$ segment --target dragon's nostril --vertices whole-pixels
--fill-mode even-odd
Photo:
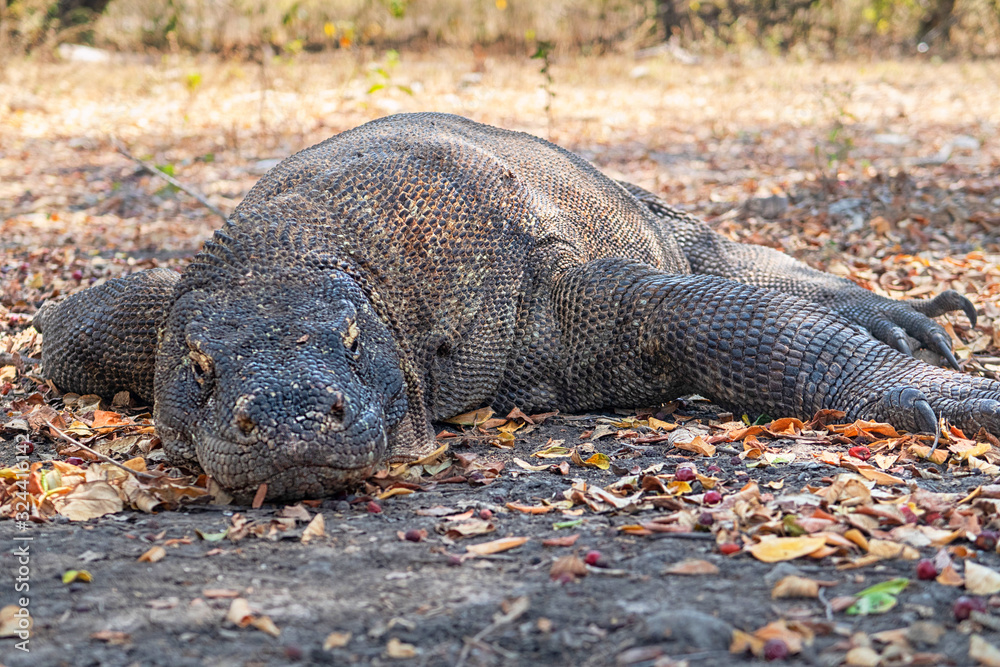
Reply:
[[[248,435],[255,427],[255,423],[250,414],[249,409],[254,397],[251,393],[250,395],[242,395],[238,398],[234,407],[234,421],[239,430]]]
[[[345,417],[345,399],[342,392],[334,391],[330,406],[329,413],[333,418],[342,423]]]

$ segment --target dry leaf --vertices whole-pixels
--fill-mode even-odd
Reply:
[[[580,536],[580,533],[563,537],[547,538],[542,541],[543,546],[550,547],[566,547],[573,546]]]
[[[825,537],[776,537],[766,539],[756,544],[752,545],[749,549],[752,555],[763,562],[776,562],[790,560],[808,555],[825,546]]]
[[[33,620],[27,608],[14,605],[8,605],[0,609],[0,638],[11,637],[21,637],[20,633],[30,633],[33,625]]]
[[[689,442],[676,442],[672,445],[678,449],[699,454],[704,456],[711,457],[715,455],[716,449],[715,445],[707,442],[701,436],[697,436]]]
[[[386,653],[388,657],[395,659],[406,659],[415,657],[417,653],[416,647],[411,644],[405,643],[395,637],[389,639],[386,646]]]
[[[244,598],[237,598],[233,599],[230,607],[225,618],[232,623],[242,628],[247,626],[253,619],[248,601]]]
[[[280,636],[281,632],[268,616],[261,616],[250,621],[250,625],[259,630],[276,638]]]
[[[156,545],[149,549],[138,558],[139,562],[155,563],[163,559],[166,555],[166,551],[162,546]]]
[[[662,574],[691,575],[713,575],[719,573],[719,568],[711,562],[700,559],[688,559],[671,565],[664,569]]]
[[[336,632],[331,632],[324,641],[323,648],[325,651],[329,651],[335,648],[343,648],[348,644],[353,634],[349,632],[344,633]]]
[[[789,598],[817,598],[819,593],[819,583],[812,579],[795,575],[790,575],[783,578],[776,583],[772,589],[771,595],[772,599]]]
[[[991,595],[1000,591],[1000,573],[990,568],[978,564],[973,561],[969,560],[965,562],[965,587],[968,592],[977,595]]]
[[[525,537],[507,537],[488,542],[472,545],[466,547],[467,552],[476,555],[487,555],[506,551],[520,546],[527,542],[531,538]]]
[[[485,407],[478,410],[461,414],[451,418],[442,420],[448,423],[467,426],[476,426],[485,422],[494,414],[493,408]]]
[[[317,513],[306,527],[301,538],[301,543],[307,543],[314,539],[315,539],[325,536],[325,521],[321,513]]]
[[[52,500],[59,513],[74,521],[84,521],[109,514],[120,512],[123,508],[123,503],[114,488],[104,481],[82,482],[68,494]]]
[[[580,577],[586,576],[587,572],[587,568],[584,562],[579,556],[573,555],[567,555],[556,559],[553,563],[550,569],[550,578],[554,580],[561,580],[567,577],[571,580]]]
[[[977,634],[973,634],[970,638],[969,647],[969,657],[974,660],[979,664],[989,667],[1000,667],[1000,649],[987,641]]]
[[[531,506],[513,502],[506,503],[506,507],[512,510],[528,514],[544,514],[552,511],[554,508],[550,506]]]

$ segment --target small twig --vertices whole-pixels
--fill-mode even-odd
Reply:
[[[826,598],[825,593],[825,588],[820,585],[818,592],[818,597],[819,601],[823,604],[826,618],[828,622],[833,622],[833,612],[831,604]]]
[[[19,372],[23,372],[23,366],[35,366],[41,363],[40,360],[22,356],[17,353],[0,353],[0,364],[7,365],[22,366],[19,370]]]
[[[131,469],[85,445],[53,425],[50,421],[45,424],[61,437],[72,444],[95,456],[102,461],[109,463],[141,479],[152,481],[159,479],[159,476]]]
[[[131,154],[116,137],[111,137],[112,142],[119,153],[135,162],[152,175],[159,177],[174,187],[188,194],[225,222],[229,221],[227,216],[219,209],[208,201],[204,195],[177,180],[173,177],[159,169],[154,165]]]
[[[679,539],[684,540],[707,541],[716,539],[712,533],[706,532],[655,532],[651,535],[647,536],[647,539],[655,540],[664,539]]]
[[[489,644],[484,645],[483,640],[486,636],[499,628],[509,624],[518,619],[527,609],[527,603],[523,607],[511,609],[508,613],[495,617],[493,621],[471,638],[465,637],[465,642],[463,646],[458,659],[455,664],[455,667],[463,667],[471,649],[474,645],[494,649],[504,655],[505,651]]]

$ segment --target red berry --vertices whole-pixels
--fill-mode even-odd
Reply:
[[[32,442],[25,440],[18,443],[17,448],[17,452],[19,455],[26,456],[32,454],[34,450],[34,445]]]
[[[998,533],[995,531],[983,531],[976,537],[975,544],[978,549],[986,551],[992,551],[996,549],[998,538]]]
[[[922,559],[917,564],[916,570],[918,578],[922,580],[931,580],[937,577],[938,573],[937,569],[933,561],[929,559]]]
[[[382,512],[382,508],[377,502],[373,501],[369,501],[367,504],[367,508],[368,512],[375,514]]]
[[[420,542],[423,538],[424,534],[421,530],[412,529],[405,532],[404,537],[406,541],[416,542]]]
[[[682,467],[678,467],[675,473],[675,480],[683,482],[689,482],[696,479],[696,474],[693,468],[689,466]]]
[[[65,462],[71,465],[80,466],[85,463],[84,459],[77,457],[69,457],[65,459]]]
[[[718,545],[719,552],[725,555],[731,555],[736,553],[740,551],[741,547],[737,544],[731,542],[723,543]]]
[[[700,513],[698,520],[698,524],[701,526],[711,526],[714,522],[714,515],[710,512],[706,511]]]
[[[602,566],[602,561],[603,557],[601,552],[596,550],[591,550],[586,553],[584,560],[587,565],[593,566],[597,567]]]
[[[479,510],[478,514],[480,519],[485,520],[490,520],[493,515],[492,511],[486,508]]]
[[[953,608],[953,612],[956,619],[960,621],[965,620],[969,617],[972,611],[976,611],[984,613],[987,611],[986,604],[981,598],[965,596],[961,596],[954,601]]]
[[[710,505],[714,505],[720,503],[722,500],[722,496],[720,492],[712,490],[705,493],[703,499],[704,503]]]
[[[78,270],[74,270],[71,274],[72,279],[78,282],[82,280],[83,276],[83,275],[82,271]]]
[[[763,650],[764,659],[770,661],[783,660],[787,658],[789,654],[788,646],[782,639],[770,639],[765,644]]]
[[[849,455],[864,461],[868,460],[871,456],[871,452],[869,448],[865,446],[856,446],[850,448],[848,452]]]
[[[713,464],[711,465],[710,465],[706,468],[707,472],[708,472],[712,474],[718,473],[723,471],[722,470],[719,466]]]

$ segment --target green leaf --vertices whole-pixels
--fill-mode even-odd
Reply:
[[[371,86],[366,93],[371,94],[385,88],[385,85],[381,83],[376,83]]]
[[[864,596],[876,593],[887,593],[895,595],[903,591],[908,585],[910,580],[906,578],[896,578],[872,586],[858,593],[857,596]]]
[[[199,529],[195,529],[196,535],[202,540],[210,542],[218,542],[225,538],[228,532],[228,527],[222,531],[217,533],[208,533],[204,532]]]
[[[553,524],[553,528],[556,530],[567,528],[572,528],[580,525],[583,523],[583,519],[570,520],[572,521],[557,522]]]
[[[884,613],[895,607],[897,603],[896,596],[909,585],[909,580],[905,578],[896,578],[870,587],[858,593],[858,599],[852,606],[847,609],[846,613],[850,615],[863,615]]]

